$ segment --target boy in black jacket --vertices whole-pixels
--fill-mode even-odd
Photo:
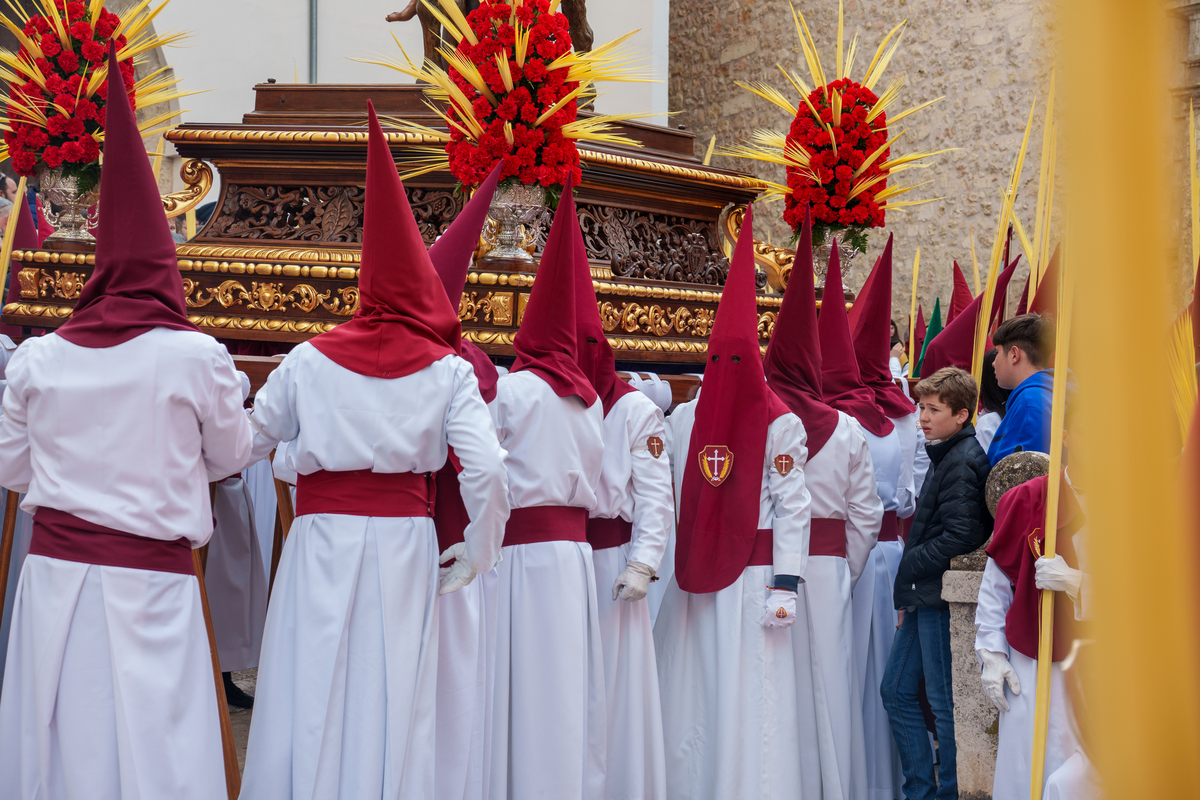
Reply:
[[[985,503],[985,483],[991,465],[968,421],[977,402],[977,386],[970,373],[948,366],[921,381],[915,389],[931,467],[919,492],[919,501],[910,535],[906,541],[894,588],[894,601],[901,620],[882,680],[881,692],[905,776],[904,789],[906,800],[948,800],[958,797],[956,769],[948,602],[941,599],[942,579],[953,557],[974,551],[984,544],[992,531],[992,520]],[[917,699],[918,685],[923,677],[934,716],[940,754],[937,781],[924,720]]]

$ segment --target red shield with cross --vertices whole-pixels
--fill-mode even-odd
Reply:
[[[646,442],[647,448],[651,455],[657,459],[660,457],[664,449],[664,443],[662,439],[655,436],[650,436]]]
[[[728,479],[732,468],[733,454],[726,445],[710,445],[703,448],[698,454],[702,474],[709,483],[715,487],[722,485]]]
[[[780,454],[775,457],[774,464],[776,471],[782,476],[788,475],[794,466],[794,461],[793,457],[787,454]]]

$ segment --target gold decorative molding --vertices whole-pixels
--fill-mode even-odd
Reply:
[[[361,259],[359,251],[312,248],[210,245],[187,243],[178,246],[177,253],[182,258],[194,259],[205,262],[217,259],[230,259],[239,261],[250,260],[295,261],[342,264],[359,264]]]
[[[84,265],[95,265],[95,254],[90,254],[63,252],[53,252],[41,250],[14,250],[12,254],[12,260],[25,263],[51,264]]]
[[[315,335],[337,328],[338,323],[309,320],[275,318],[222,317],[198,315],[189,317],[189,321],[203,329],[217,329],[290,333],[307,333]]]
[[[17,271],[17,278],[20,288],[20,297],[25,299],[54,298],[70,301],[78,299],[87,276],[83,273],[54,270],[53,273],[36,267],[27,267]]]
[[[0,313],[28,317],[47,317],[57,319],[64,319],[71,316],[73,309],[68,306],[16,303],[4,305]]]
[[[255,311],[286,313],[290,306],[305,313],[309,313],[319,307],[339,316],[351,316],[358,307],[359,295],[357,287],[347,287],[336,290],[338,297],[333,297],[333,290],[321,291],[308,284],[297,284],[286,290],[282,282],[252,281],[248,290],[242,282],[233,279],[224,281],[216,287],[203,287],[195,280],[184,278],[183,283],[186,305],[191,308],[204,308],[214,301],[223,308],[234,308],[244,306]]]
[[[278,145],[366,145],[367,131],[294,131],[251,129],[207,129],[175,128],[165,133],[165,138],[172,143],[251,144]],[[581,145],[579,149],[582,161],[681,178],[756,192],[765,191],[766,185],[757,178],[711,170],[702,166],[686,167],[634,157],[596,151]],[[385,134],[390,145],[437,146],[444,144],[443,140],[420,134],[390,131]]]
[[[358,270],[351,267],[332,267],[285,264],[206,261],[196,261],[188,259],[180,259],[178,263],[181,272],[195,272],[224,273],[240,275],[278,276],[291,277],[307,277],[323,279],[356,280],[358,276]]]
[[[204,162],[198,159],[188,159],[181,164],[180,175],[186,187],[184,190],[168,194],[162,197],[163,207],[169,219],[185,213],[197,206],[210,191],[214,183],[214,178],[211,168]]]
[[[767,312],[759,315],[758,320],[758,334],[760,339],[770,339],[778,316],[776,312]]]
[[[458,311],[460,321],[467,322],[478,322],[481,314],[484,322],[497,325],[511,326],[513,321],[513,307],[514,295],[510,292],[488,292],[481,297],[478,292],[464,292],[460,300]]]

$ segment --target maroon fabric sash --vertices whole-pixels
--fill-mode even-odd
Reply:
[[[297,489],[296,516],[315,514],[337,514],[366,517],[433,517],[435,491],[432,473],[377,473],[370,470],[340,471],[322,471],[298,476]]]
[[[811,525],[809,552],[809,556],[829,556],[846,558],[846,548],[845,520],[828,518],[812,518]]]
[[[520,545],[557,541],[587,542],[588,512],[586,508],[566,506],[537,506],[511,509],[502,546]]]
[[[589,518],[587,525],[587,540],[594,550],[599,550],[617,547],[630,542],[632,537],[632,522],[618,518]]]
[[[896,510],[884,512],[881,529],[878,538],[879,542],[899,541],[899,522]]]
[[[171,541],[154,539],[120,531],[86,521],[68,513],[41,506],[34,515],[32,537],[28,554],[87,564],[193,575],[194,571],[191,542],[183,537]]]
[[[749,561],[747,566],[773,566],[773,529],[767,529],[758,529]]]

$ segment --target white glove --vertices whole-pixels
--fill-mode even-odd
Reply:
[[[788,590],[772,589],[770,594],[765,603],[760,623],[766,628],[785,628],[790,626],[796,621],[796,593]]]
[[[462,588],[471,583],[476,574],[470,566],[466,556],[466,547],[464,542],[459,542],[446,549],[440,556],[439,564],[445,564],[449,561],[454,560],[453,565],[439,568],[439,595],[444,595]]]
[[[651,579],[654,575],[654,571],[646,565],[635,561],[630,561],[623,572],[617,577],[612,590],[613,601],[622,600],[633,602],[641,600],[646,597]]]
[[[1083,574],[1081,570],[1071,568],[1062,557],[1057,555],[1051,559],[1043,557],[1038,558],[1035,563],[1035,585],[1037,589],[1065,592],[1070,598],[1075,608],[1076,619],[1080,619],[1081,606],[1080,597]]]
[[[1018,678],[1007,657],[1003,654],[988,650],[983,649],[976,651],[983,664],[981,679],[982,687],[985,695],[992,704],[1001,712],[1007,712],[1011,709],[1005,696],[1004,685],[1006,681],[1014,696],[1020,696],[1020,686]]]

